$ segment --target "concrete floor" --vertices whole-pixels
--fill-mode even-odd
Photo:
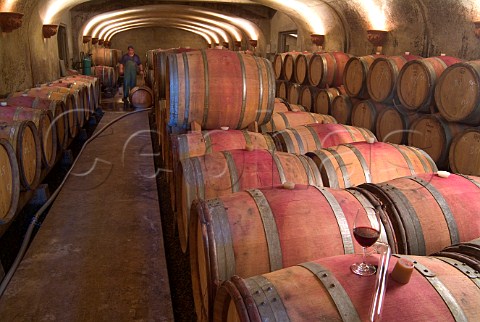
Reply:
[[[173,314],[167,272],[158,197],[147,113],[143,112],[128,116],[109,128],[87,147],[81,156],[65,186],[57,198],[5,293],[0,299],[0,321],[173,321]],[[108,112],[122,109],[123,104],[117,94],[109,106],[104,106],[105,113],[97,129],[125,112]]]

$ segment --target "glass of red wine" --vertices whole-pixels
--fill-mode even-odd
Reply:
[[[380,216],[377,210],[373,209],[374,216],[372,215],[369,216],[367,211],[357,211],[356,217],[354,222],[353,233],[355,240],[362,246],[363,250],[363,259],[361,263],[355,263],[351,265],[352,272],[358,275],[363,276],[369,276],[375,274],[376,270],[376,266],[366,263],[366,249],[374,244],[380,236],[381,228]]]

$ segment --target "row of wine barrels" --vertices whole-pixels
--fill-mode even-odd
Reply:
[[[341,321],[370,321],[369,310],[375,290],[375,277],[360,277],[352,275],[350,265],[360,259],[354,255],[343,255],[316,260],[270,273],[247,278],[235,276],[221,286],[215,300],[213,321]],[[480,301],[480,292],[475,280],[479,278],[479,273],[469,274],[458,265],[439,257],[407,256],[416,265],[408,284],[403,285],[388,277],[381,316],[383,321],[396,321],[419,320],[432,321],[441,320],[464,321],[476,321],[480,319],[480,311],[477,306]],[[389,258],[389,273],[394,268],[400,254]],[[369,261],[374,264],[378,262],[377,257],[371,256]]]
[[[74,99],[74,110],[76,114],[76,118],[79,125],[81,129],[90,115],[90,110],[89,106],[87,90],[85,86],[79,85],[75,85],[71,86],[70,84],[58,81],[53,82],[49,83],[44,86],[50,88],[54,91],[62,93],[68,93],[73,95]]]
[[[377,115],[376,128],[375,133],[379,141],[397,144],[406,144],[410,127],[415,120],[421,116],[419,113],[406,113],[401,109],[397,108],[394,106],[388,106]]]
[[[381,240],[392,245],[392,249],[396,249],[388,218],[374,200],[370,201],[357,191],[353,189],[340,190],[301,185],[295,185],[294,189],[288,190],[280,187],[253,189],[206,201],[202,200],[196,201],[192,206],[189,245],[191,262],[192,282],[196,310],[198,318],[212,312],[214,299],[220,285],[235,275],[245,278],[281,269],[316,259],[343,254],[352,254],[360,252],[361,248],[354,240],[352,230],[357,211],[374,216],[375,207],[380,212],[383,225]],[[208,317],[199,320],[209,321]]]
[[[93,111],[97,108],[100,102],[100,98],[101,86],[99,78],[93,76],[85,75],[77,74],[79,75],[72,75],[67,77],[61,78],[62,80],[71,81],[78,83],[92,84],[91,85],[91,91],[90,100],[91,104],[90,109]]]
[[[295,64],[296,60],[299,55],[303,54],[299,52],[290,52],[285,55],[283,62],[283,69],[285,80],[289,81],[290,82],[295,82]]]
[[[399,252],[407,254],[427,255],[437,252],[450,245],[471,240],[480,237],[480,225],[477,214],[480,207],[480,177],[450,174],[446,179],[434,174],[420,174],[415,176],[398,178],[383,183],[359,185],[359,189],[368,191],[376,196],[383,204],[392,224]]]
[[[23,190],[32,190],[36,188],[39,183],[41,172],[41,153],[40,142],[37,130],[35,124],[30,121],[17,121],[9,122],[0,119],[0,138],[8,141],[14,149],[18,163],[20,183]]]
[[[41,158],[43,166],[47,169],[50,169],[54,164],[56,160],[57,144],[56,126],[55,128],[52,113],[48,110],[28,108],[29,107],[19,107],[7,105],[0,107],[0,120],[10,123],[17,121],[32,121],[35,125],[38,133],[41,149]]]
[[[402,105],[407,111],[414,112],[431,112],[434,101],[434,90],[437,81],[444,71],[450,66],[461,61],[460,59],[448,56],[438,56],[417,60],[413,60],[405,64],[401,70],[398,77],[397,94]]]
[[[398,101],[397,90],[397,82],[400,70],[407,62],[418,59],[421,59],[421,57],[406,53],[405,55],[397,56],[379,57],[374,60],[371,65],[368,72],[366,82],[368,92],[371,99],[376,102],[389,104]]]
[[[115,67],[120,61],[122,54],[121,50],[101,47],[95,47],[93,50],[92,54],[92,58],[95,65],[107,66],[111,67]]]
[[[432,159],[423,151],[414,147],[402,145],[397,145],[381,142],[372,143],[362,142],[355,142],[347,144],[343,144],[330,148],[326,148],[305,154],[314,161],[318,168],[322,177],[323,185],[332,188],[346,188],[364,183],[377,183],[391,180],[395,178],[419,174],[436,172],[437,168]]]
[[[8,105],[18,107],[27,107],[51,112],[54,119],[53,119],[52,123],[55,127],[55,132],[57,136],[56,141],[58,144],[60,150],[65,149],[68,144],[68,138],[69,134],[68,127],[69,117],[68,113],[65,113],[65,105],[63,101],[59,100],[53,100],[32,96],[28,96],[28,94],[21,92],[10,94],[6,101]]]
[[[313,57],[313,53],[306,52],[299,54],[295,59],[294,69],[293,76],[293,81],[294,81],[298,84],[304,85],[309,83],[309,73],[308,75],[309,67],[309,63],[312,57]]]
[[[276,80],[282,80],[285,78],[284,69],[284,60],[287,53],[279,53],[274,56],[273,64],[274,76]]]
[[[20,178],[18,162],[15,152],[8,139],[0,138],[0,223],[5,223],[10,221],[16,213],[20,192]]]
[[[93,75],[99,79],[102,88],[115,88],[117,85],[117,73],[115,68],[107,66],[94,66],[93,68],[92,66],[92,71]]]
[[[69,93],[65,93],[57,92],[52,91],[50,87],[39,87],[35,88],[29,89],[22,92],[18,92],[11,95],[14,96],[20,96],[24,95],[42,98],[51,100],[60,101],[64,104],[64,113],[66,117],[68,128],[68,133],[71,138],[73,138],[78,134],[79,128],[77,118],[78,114],[75,110],[75,100],[73,95]],[[59,117],[56,114],[55,118]]]
[[[363,141],[376,141],[376,137],[373,133],[366,129],[333,123],[327,124],[316,123],[287,129],[272,133],[272,138],[274,139],[276,148],[279,151],[298,154],[303,154],[324,148],[327,148],[339,145],[339,144]]]
[[[187,245],[189,220],[191,203],[196,199],[211,199],[247,189],[279,185],[288,182],[300,184],[308,184],[322,186],[320,174],[315,164],[308,157],[281,152],[274,152],[266,150],[255,150],[251,151],[241,150],[231,150],[207,154],[202,157],[189,158],[181,161],[176,177],[177,197],[177,218],[180,240],[182,248],[185,252]]]
[[[85,119],[88,120],[90,116],[95,110],[98,106],[99,92],[97,94],[97,87],[98,79],[93,77],[89,79],[84,78],[70,77],[66,77],[58,80],[61,84],[63,82],[69,84],[72,86],[77,86],[79,85],[85,87],[86,91],[86,98],[87,96],[86,102]]]
[[[300,112],[287,111],[289,112],[275,113],[273,114],[270,121],[266,124],[260,127],[262,132],[273,132],[283,130],[287,128],[297,127],[297,126],[315,123],[338,123],[333,116],[327,115],[323,115],[314,113],[306,112]]]
[[[373,100],[366,100],[360,102],[354,106],[353,106],[351,114],[351,122],[352,126],[364,128],[375,133],[378,115],[385,109],[388,107],[385,104],[372,101]]]
[[[368,56],[355,57],[351,57],[347,62],[344,69],[343,78],[343,84],[345,88],[346,93],[351,97],[355,97],[364,99],[368,99],[368,92],[366,82],[369,69],[371,65],[375,60],[376,58],[385,57],[382,55],[366,55]]]
[[[464,123],[475,126],[480,126],[480,100],[478,96],[480,77],[480,61],[476,60],[463,63],[454,64],[447,68],[438,80],[435,90],[435,101],[439,111],[444,118],[451,122],[457,122]]]
[[[323,89],[318,91],[314,96],[314,100],[313,111],[314,113],[331,115],[331,108],[334,100],[337,96],[346,94],[344,87],[340,86],[341,87],[331,87],[327,89]]]
[[[187,52],[168,56],[166,77],[168,86],[166,95],[168,108],[167,109],[169,125],[188,129],[190,123],[194,121],[201,125],[202,129],[216,129],[226,125],[232,129],[244,129],[255,122],[261,125],[269,121],[273,111],[275,92],[275,85],[272,66],[268,60],[251,55],[225,50],[207,49],[207,50]],[[202,88],[194,92],[194,88]],[[230,73],[224,73],[227,68]]]
[[[450,146],[449,153],[449,165],[453,172],[470,175],[480,176],[480,127],[475,128],[468,128],[455,136]]]

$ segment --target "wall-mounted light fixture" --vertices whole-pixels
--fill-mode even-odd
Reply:
[[[92,36],[83,36],[83,42],[84,44],[90,42],[92,40]]]
[[[315,34],[311,34],[311,39],[312,43],[318,47],[319,47],[319,51],[320,49],[321,51],[324,44],[325,40],[325,35]]]
[[[241,47],[241,41],[234,41],[234,47],[238,49],[242,48]]]
[[[250,38],[249,43],[254,49],[257,47],[258,43],[258,41],[253,39],[251,39]]]
[[[384,44],[386,40],[388,32],[384,30],[367,30],[367,38],[370,43],[371,43],[378,48],[376,48],[376,53],[379,54],[382,52],[382,47]]]
[[[104,41],[103,39],[98,39],[98,43],[99,45],[103,45]]]
[[[475,30],[474,30],[476,37],[480,39],[480,21],[476,21],[474,22],[475,28]]]
[[[14,12],[0,12],[0,27],[1,31],[7,33],[19,28],[22,24],[22,20],[23,14]]]
[[[55,35],[56,35],[58,29],[58,25],[48,24],[44,25],[43,25],[42,29],[43,37],[45,38],[49,38]]]
[[[94,45],[98,43],[99,39],[100,38],[94,37],[92,37],[92,45]]]
[[[110,48],[111,42],[106,40],[103,42],[104,47],[106,48]]]
[[[223,47],[228,48],[229,48],[229,43],[224,41],[222,44]]]

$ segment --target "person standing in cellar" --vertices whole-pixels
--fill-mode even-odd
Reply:
[[[123,101],[128,103],[128,98],[130,90],[136,86],[136,82],[137,68],[138,67],[140,73],[143,77],[143,67],[140,59],[138,55],[134,51],[134,47],[131,45],[128,46],[128,51],[122,58],[120,62],[120,75],[124,74],[123,87]]]

